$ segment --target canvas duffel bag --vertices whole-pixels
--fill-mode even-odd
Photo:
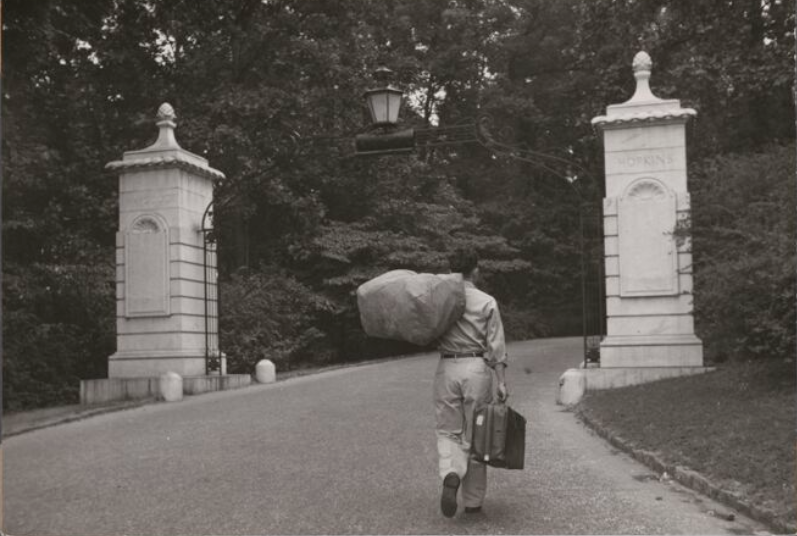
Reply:
[[[373,337],[404,341],[423,346],[430,344],[446,332],[464,314],[465,304],[465,292],[461,274],[440,275],[414,272],[410,270],[393,270],[366,282],[357,289],[357,300],[361,323],[366,334]]]

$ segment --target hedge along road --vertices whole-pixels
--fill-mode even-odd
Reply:
[[[709,510],[728,511],[672,483],[659,482],[649,470],[607,446],[554,402],[560,374],[579,362],[581,339],[553,339],[510,344],[510,404],[528,418],[527,467],[522,471],[490,470],[484,513],[444,518],[440,512],[431,388],[437,357],[426,355],[315,374],[268,385],[202,395],[171,404],[155,404],[26,433],[4,441],[5,532],[15,535],[67,535],[348,534],[745,534],[766,533],[761,526],[738,514],[734,523],[711,516]]]

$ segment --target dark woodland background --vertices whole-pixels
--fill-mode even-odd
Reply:
[[[694,257],[696,326],[710,360],[785,358],[795,350],[795,232],[794,3],[783,0],[347,0],[148,0],[34,1],[3,1],[2,61],[3,403],[7,410],[76,402],[79,379],[105,377],[108,356],[115,351],[114,237],[117,230],[117,180],[103,165],[155,140],[154,114],[163,101],[176,107],[179,144],[205,157],[228,177],[216,188],[216,222],[220,255],[221,346],[230,358],[230,372],[251,372],[259,359],[272,359],[280,370],[404,353],[415,349],[363,336],[352,291],[364,281],[391,268],[444,272],[447,253],[461,245],[476,248],[484,260],[484,289],[498,297],[509,339],[581,334],[580,244],[579,213],[584,219],[587,251],[600,261],[603,147],[589,120],[634,93],[631,59],[641,49],[653,57],[652,90],[660,98],[676,98],[699,113],[687,129]],[[477,143],[380,158],[351,158],[345,147],[367,124],[361,95],[374,84],[370,74],[381,63],[392,69],[408,100],[401,121],[417,128],[463,124],[489,113],[498,129],[512,131],[512,144],[572,162],[564,167],[497,157]],[[583,196],[581,201],[564,177],[571,177]]]

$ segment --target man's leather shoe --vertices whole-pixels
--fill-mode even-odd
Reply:
[[[474,507],[466,507],[465,509],[465,513],[467,514],[480,513],[482,510],[482,506],[478,506]]]
[[[457,509],[457,494],[460,483],[460,478],[456,473],[452,472],[444,477],[441,499],[441,509],[444,516],[449,518],[455,516]]]

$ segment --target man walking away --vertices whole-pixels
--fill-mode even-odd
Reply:
[[[461,250],[454,253],[449,260],[451,272],[463,274],[466,302],[464,315],[439,339],[438,348],[441,356],[434,382],[437,445],[439,460],[439,473],[443,481],[441,509],[444,516],[453,517],[457,511],[457,494],[461,484],[465,513],[480,513],[486,490],[486,465],[470,458],[474,411],[492,401],[492,370],[498,378],[497,393],[500,401],[505,401],[508,396],[504,370],[507,365],[507,355],[503,328],[496,300],[491,296],[477,289],[475,284],[479,276],[478,257],[475,251]]]

